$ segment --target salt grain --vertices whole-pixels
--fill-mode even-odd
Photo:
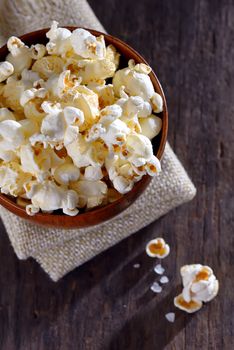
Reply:
[[[169,280],[167,276],[162,276],[160,279],[160,283],[165,284],[169,282]]]
[[[168,312],[165,316],[165,317],[169,322],[173,323],[175,320],[175,313],[171,312],[169,314]]]
[[[154,282],[150,288],[154,293],[161,293],[162,289],[162,287],[157,283],[159,282]]]
[[[137,269],[140,268],[140,264],[138,263],[134,264],[133,267]]]
[[[164,273],[165,269],[163,268],[161,264],[157,264],[154,268],[154,272],[160,275],[162,275]]]

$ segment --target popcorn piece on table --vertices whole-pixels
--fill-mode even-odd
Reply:
[[[190,313],[194,312],[198,310],[202,307],[202,303],[210,301],[217,295],[219,288],[219,283],[210,267],[197,264],[190,265],[186,265],[182,267],[180,272],[181,274],[183,286],[182,294],[181,294],[174,299],[175,306],[181,309]]]
[[[168,244],[167,245],[163,238],[158,238],[154,239],[147,243],[146,250],[147,255],[153,258],[158,258],[162,259],[169,255],[170,251],[170,248]]]
[[[174,305],[178,308],[182,310],[187,312],[188,313],[193,313],[197,311],[202,308],[202,303],[201,301],[197,301],[191,300],[188,302],[185,301],[182,294],[181,294],[174,298]]]

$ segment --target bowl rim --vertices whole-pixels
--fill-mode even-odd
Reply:
[[[115,201],[99,207],[94,208],[83,213],[79,213],[75,216],[69,216],[62,213],[61,214],[45,213],[40,212],[30,217],[26,212],[26,210],[15,202],[7,195],[0,193],[0,204],[16,215],[21,217],[36,224],[43,225],[49,227],[57,227],[69,229],[90,227],[101,224],[111,219],[115,216],[122,213],[126,209],[142,194],[153,178],[148,175],[144,175],[141,180],[134,184],[133,189]],[[155,91],[159,93],[163,99],[162,126],[160,143],[158,149],[154,153],[161,161],[167,140],[168,128],[168,110],[166,100],[163,89],[160,82],[152,68],[149,75],[154,87]],[[66,28],[72,31],[79,28],[87,30],[92,34],[96,36],[104,35],[103,36],[108,45],[110,44],[118,46],[117,51],[124,56],[123,52],[119,51],[119,47],[126,49],[133,56],[133,59],[137,58],[137,61],[149,65],[145,58],[129,45],[120,39],[112,35],[108,34],[92,29],[80,26],[62,26],[62,28]],[[43,35],[45,36],[46,32],[48,32],[50,28],[45,28],[24,34],[18,37],[25,43],[33,38],[39,37],[41,41]],[[103,220],[99,220],[96,222],[87,224],[85,219],[89,220],[91,214],[96,216],[105,217],[105,212],[107,211],[111,212],[109,216]],[[8,53],[7,43],[0,48],[0,57]],[[123,209],[117,209],[122,202],[124,198],[126,203]],[[131,193],[135,192],[135,197],[131,200]],[[58,223],[60,218],[62,225]]]

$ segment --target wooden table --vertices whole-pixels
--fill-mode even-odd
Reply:
[[[234,164],[233,160],[234,74],[234,2],[230,0],[158,1],[109,0],[97,1],[92,0],[91,4],[109,32],[123,39],[142,53],[155,70],[163,85],[169,106],[170,120],[169,141],[191,176],[198,190],[197,197],[190,203],[178,208],[156,222],[69,274],[58,283],[53,283],[34,261],[20,262],[15,256],[2,225],[0,239],[0,349],[9,350],[74,350],[109,350],[200,349],[234,349],[233,327],[234,319],[233,232],[233,214],[234,210],[233,189]],[[181,265],[196,262],[207,264],[213,268],[220,282],[220,295],[196,314],[190,315],[176,310],[176,322],[172,324],[165,319],[166,312],[174,311],[173,298],[181,288],[179,270]],[[162,234],[171,245],[171,256],[164,261],[170,281],[161,294],[155,295],[149,289],[155,275],[152,271],[154,260],[147,257],[144,250],[147,241]],[[140,269],[133,269],[133,263],[141,263]]]

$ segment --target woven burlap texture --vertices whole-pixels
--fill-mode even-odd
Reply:
[[[73,269],[137,231],[149,224],[175,207],[190,200],[195,196],[196,190],[183,167],[167,143],[162,164],[162,173],[157,177],[153,179],[147,189],[133,205],[112,220],[89,229],[70,230],[52,229],[37,226],[17,217],[2,207],[0,209],[0,214],[15,252],[20,259],[31,257],[35,258],[54,281],[56,281]],[[62,25],[78,25],[103,31],[104,29],[85,0],[54,1],[42,0],[0,0],[0,45],[11,35],[18,35],[38,29],[50,26],[51,21],[55,19]]]

